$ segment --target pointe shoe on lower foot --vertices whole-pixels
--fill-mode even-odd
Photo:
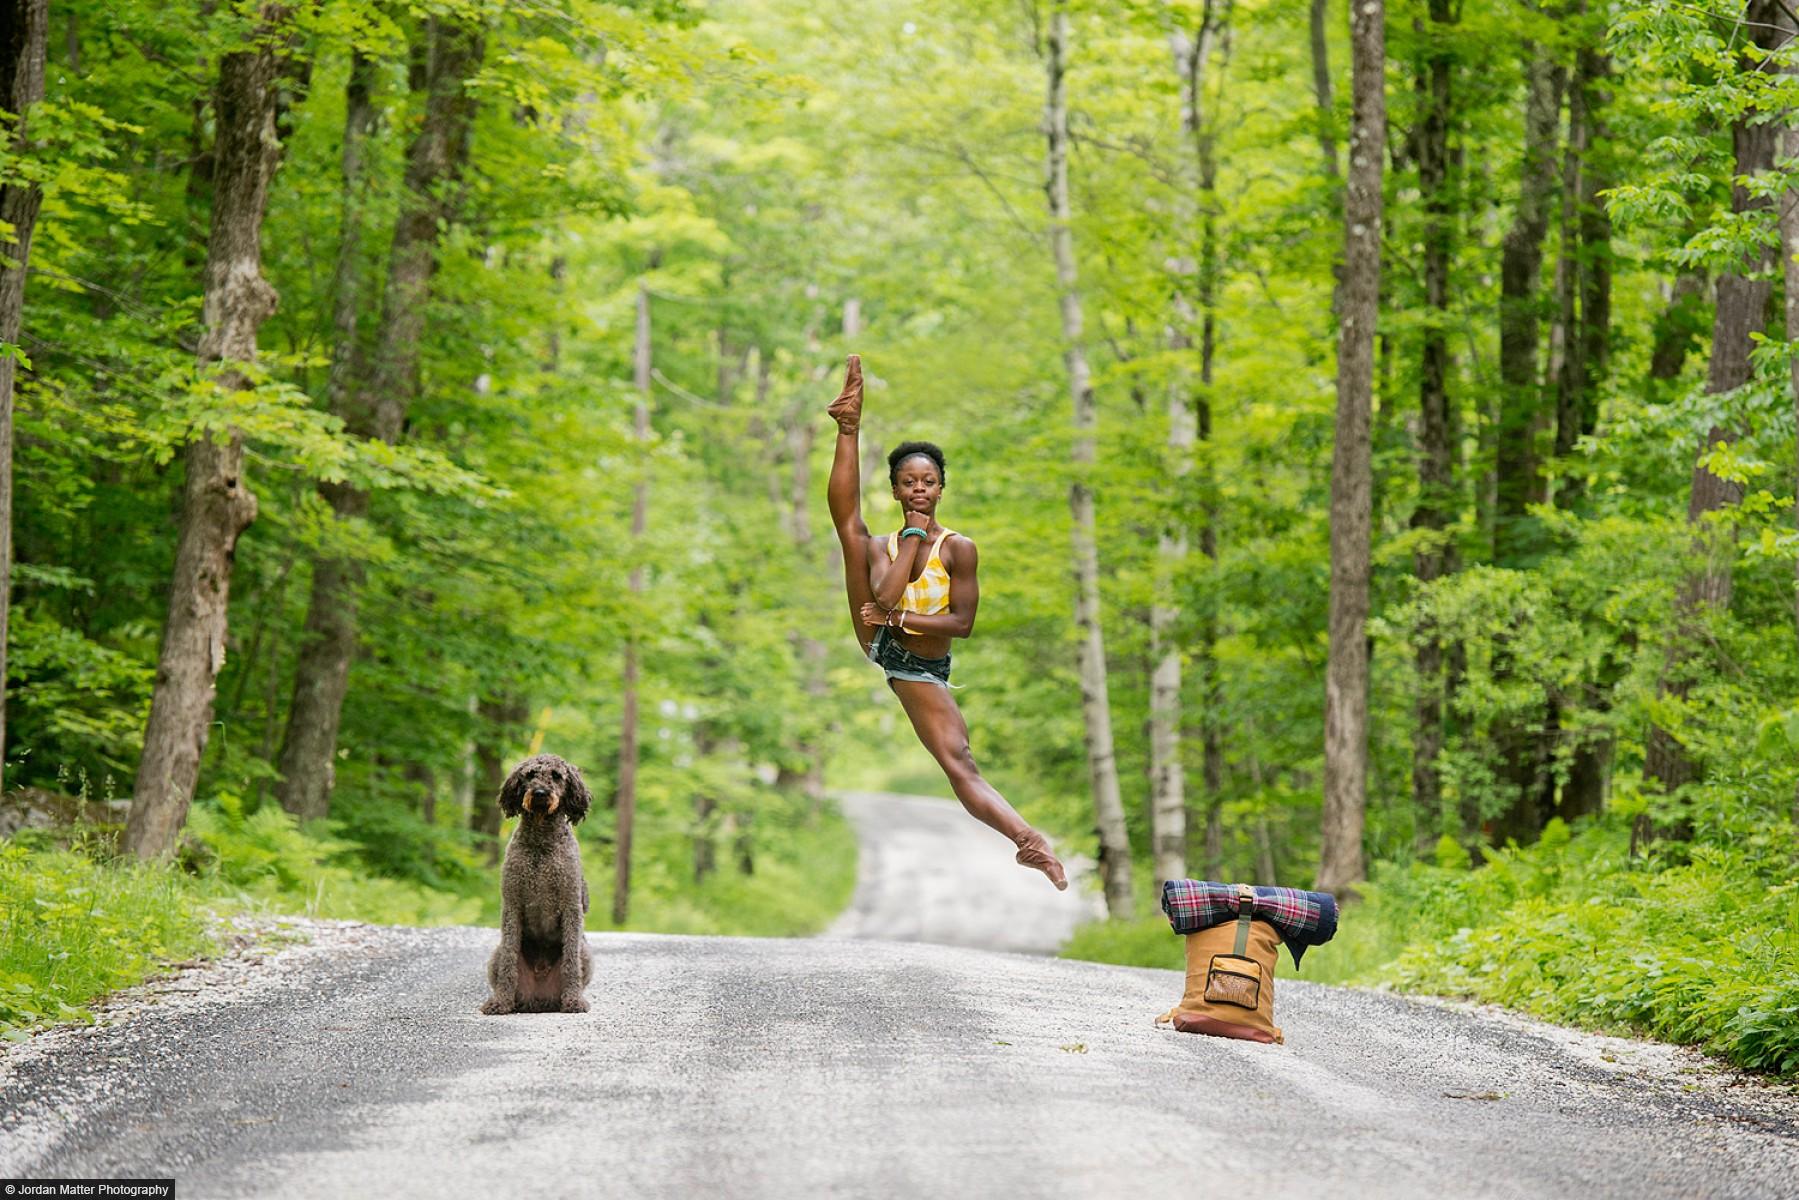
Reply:
[[[1014,860],[1019,864],[1042,871],[1058,890],[1066,890],[1068,885],[1065,871],[1061,863],[1050,850],[1046,838],[1038,831],[1028,828],[1013,839],[1019,850]]]
[[[858,431],[863,401],[863,383],[859,356],[851,354],[843,388],[839,395],[828,408],[827,412],[838,425],[841,433],[850,434]]]

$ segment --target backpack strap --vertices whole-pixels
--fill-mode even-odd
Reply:
[[[1254,913],[1255,894],[1253,888],[1246,884],[1240,884],[1238,894],[1238,917],[1235,941],[1234,954],[1240,957],[1246,955],[1250,925]]]

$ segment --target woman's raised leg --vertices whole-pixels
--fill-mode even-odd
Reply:
[[[863,383],[859,355],[850,355],[844,387],[827,411],[839,427],[827,489],[828,505],[842,551],[845,583],[850,616],[857,639],[865,653],[875,634],[875,629],[861,622],[861,607],[873,600],[868,561],[869,532],[860,510],[859,424],[863,398]]]
[[[1008,838],[1018,849],[1017,862],[1043,871],[1059,890],[1067,888],[1066,875],[1061,863],[1050,851],[1045,837],[1029,825],[981,773],[971,754],[965,720],[948,689],[937,684],[889,679],[889,685],[900,700],[920,740],[943,769],[959,801],[970,814]]]

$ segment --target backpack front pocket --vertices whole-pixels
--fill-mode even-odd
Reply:
[[[1260,964],[1254,959],[1233,954],[1212,956],[1208,971],[1204,995],[1207,1002],[1228,1004],[1252,1010],[1258,1008],[1261,978]]]

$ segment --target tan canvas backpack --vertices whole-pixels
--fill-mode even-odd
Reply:
[[[1239,918],[1186,936],[1186,990],[1178,1006],[1156,1019],[1158,1024],[1172,1024],[1175,1030],[1268,1043],[1284,1043],[1281,1030],[1273,1022],[1274,973],[1277,955],[1283,939],[1269,922],[1252,919],[1255,892],[1245,885],[1241,890]]]

